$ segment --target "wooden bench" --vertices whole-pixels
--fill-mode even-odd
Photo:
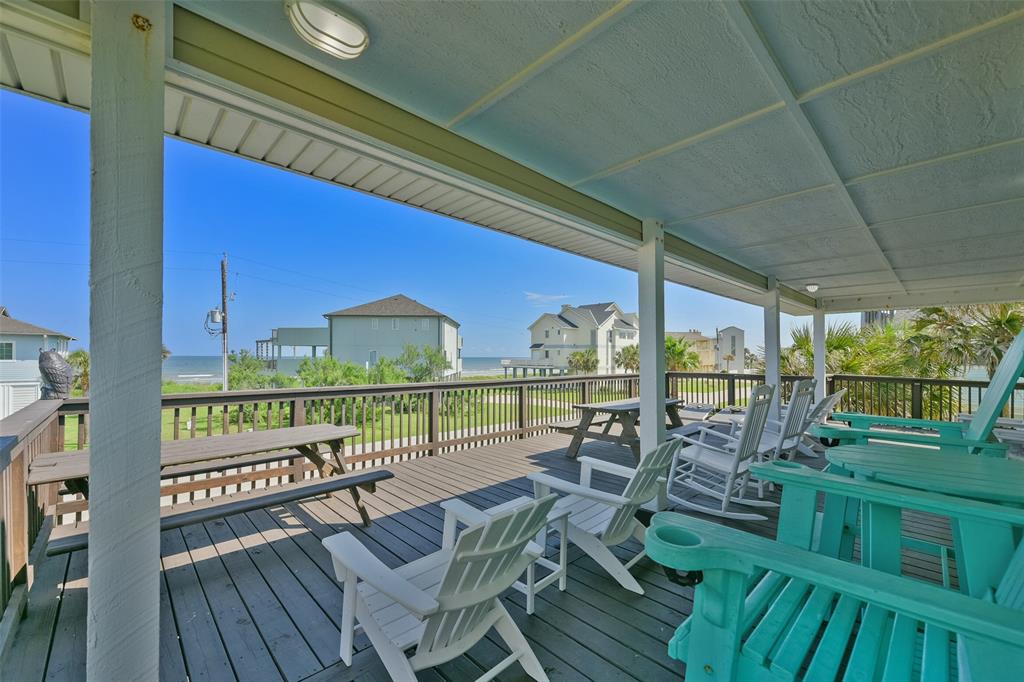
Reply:
[[[581,422],[580,418],[550,423],[546,426],[561,433],[565,433],[571,435],[575,434]],[[609,423],[611,417],[595,417],[590,424],[592,426],[603,426]]]
[[[376,482],[394,477],[390,471],[383,469],[261,489],[240,492],[208,499],[162,507],[160,526],[162,531],[199,523],[343,490],[349,490],[365,527],[370,525],[370,519],[359,497],[359,488],[371,493],[375,491]],[[55,528],[51,533],[47,545],[46,554],[52,556],[87,549],[89,522],[80,522]]]

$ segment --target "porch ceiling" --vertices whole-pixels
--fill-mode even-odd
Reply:
[[[483,3],[350,0],[339,4],[367,25],[371,46],[361,58],[341,63],[309,47],[292,32],[279,2],[181,2],[182,6],[526,167],[561,188],[514,202],[471,169],[456,174],[352,135],[305,111],[279,106],[200,73],[181,60],[169,77],[167,133],[631,268],[635,267],[636,217],[658,216],[677,239],[665,276],[678,282],[757,303],[760,275],[772,275],[799,292],[810,281],[820,284],[819,305],[834,310],[1024,298],[1024,2],[774,3],[619,2]],[[53,49],[61,44],[4,30],[2,83],[83,108],[89,105],[87,46],[76,55]],[[700,248],[731,261],[714,264]],[[521,174],[528,189],[541,185]],[[789,313],[807,309],[791,301]]]

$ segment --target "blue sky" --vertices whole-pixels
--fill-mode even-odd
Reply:
[[[615,301],[627,310],[636,310],[636,275],[619,268],[168,138],[165,149],[165,259],[164,340],[176,355],[218,355],[220,341],[207,335],[202,325],[206,311],[219,303],[219,258],[228,252],[232,326],[231,348],[253,348],[255,338],[266,338],[274,326],[321,326],[323,313],[400,292],[446,313],[461,323],[465,356],[528,356],[529,335],[525,328],[541,313],[568,304]],[[0,93],[0,300],[15,317],[78,337],[74,346],[88,347],[88,244],[89,200],[88,119],[85,114],[5,91]],[[756,348],[763,340],[761,309],[669,283],[666,289],[666,325],[669,330],[700,329],[706,333],[731,323],[747,330],[747,347]],[[788,339],[788,328],[810,320],[783,316],[783,339]]]

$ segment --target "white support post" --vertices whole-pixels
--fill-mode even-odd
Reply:
[[[91,393],[90,532],[86,659],[86,676],[89,681],[157,679],[159,672],[159,585],[160,575],[159,488],[163,233],[163,134],[166,13],[162,4],[142,1],[96,2],[91,7],[92,33],[90,309]]]
[[[816,309],[813,314],[813,328],[812,332],[814,361],[814,377],[817,381],[815,397],[816,401],[822,400],[826,393],[826,342],[827,334],[824,310]]]
[[[764,300],[764,332],[765,366],[766,384],[777,386],[772,405],[772,417],[778,420],[780,413],[780,395],[781,391],[780,378],[780,300],[778,286],[774,276],[768,276],[768,288]]]
[[[651,451],[665,440],[665,418],[664,281],[664,234],[662,222],[645,218],[642,223],[643,241],[638,250],[638,270],[640,378],[640,398],[641,414],[640,427],[641,455]]]

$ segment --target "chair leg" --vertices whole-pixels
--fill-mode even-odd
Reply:
[[[352,664],[353,648],[357,593],[357,576],[354,571],[345,570],[340,644],[340,656],[347,666]]]
[[[548,678],[541,664],[524,636],[514,622],[503,605],[499,601],[495,600],[502,614],[494,625],[496,631],[509,647],[513,654],[519,654],[519,661],[528,675],[539,682],[548,682]]]
[[[606,571],[619,582],[622,587],[638,594],[644,594],[644,590],[636,580],[611,551],[594,535],[570,526],[569,534],[571,541],[587,554]]]

